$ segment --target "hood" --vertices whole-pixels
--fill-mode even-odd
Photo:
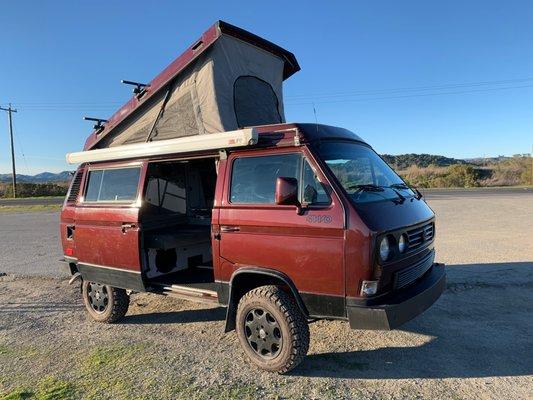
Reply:
[[[401,204],[396,204],[391,201],[383,201],[368,203],[352,204],[369,229],[379,233],[417,224],[428,220],[434,218],[435,214],[423,199],[418,200],[412,197],[407,199]]]

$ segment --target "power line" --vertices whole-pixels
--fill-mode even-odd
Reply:
[[[382,95],[395,95],[412,97],[419,94],[410,92],[422,92],[430,90],[440,91],[429,95],[468,93],[466,92],[440,92],[441,90],[456,89],[463,89],[487,86],[495,86],[522,83],[533,82],[533,78],[521,78],[515,79],[453,83],[436,85],[403,87],[378,89],[358,90],[353,90],[338,92],[307,94],[297,94],[289,96],[285,96],[285,100],[303,101],[309,99],[323,99],[339,97],[350,97]],[[17,102],[12,105],[29,110],[56,111],[74,111],[91,109],[107,111],[113,107],[123,105],[123,102],[111,101],[89,101],[83,102],[59,101],[57,102]],[[530,85],[521,85],[521,86],[485,88],[478,91],[487,91],[530,87]],[[425,92],[419,95],[426,96]]]
[[[31,175],[27,160],[25,154],[22,143],[22,139],[14,127],[13,132],[14,130],[14,138],[21,150],[21,154],[25,165],[27,174],[30,175]]]
[[[430,90],[439,90],[474,87],[493,85],[500,85],[504,84],[529,82],[533,81],[533,78],[522,78],[520,79],[489,81],[484,81],[460,83],[445,84],[428,86],[403,87],[395,88],[374,89],[362,90],[352,90],[340,92],[336,92],[312,94],[304,94],[289,96],[286,97],[286,99],[317,98],[322,97],[348,96],[355,95],[366,95],[383,94],[399,92],[423,91]]]
[[[355,90],[339,92],[308,94],[298,94],[290,96],[285,96],[285,104],[289,106],[335,103],[356,102],[395,99],[434,96],[476,93],[527,88],[533,87],[533,84],[525,84],[533,81],[533,77],[516,79],[469,82],[424,86],[403,87],[383,89]],[[114,113],[115,107],[123,105],[123,103],[114,101],[96,102],[77,102],[62,101],[58,102],[18,102],[13,104],[25,110],[49,112],[67,112],[90,111]],[[500,86],[512,84],[512,86]]]
[[[309,101],[305,102],[285,102],[285,105],[293,106],[300,105],[325,104],[341,103],[360,102],[379,100],[409,98],[433,96],[447,95],[464,94],[484,92],[516,89],[527,88],[533,87],[533,85],[524,85],[520,86],[506,87],[479,89],[475,90],[455,91],[444,92],[424,93],[409,94],[403,95],[392,96],[374,97],[350,99],[335,100],[317,101],[313,102]]]

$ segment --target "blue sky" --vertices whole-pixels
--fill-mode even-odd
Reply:
[[[43,2],[18,0],[3,5],[0,16],[0,105],[12,102],[19,111],[14,116],[18,173],[67,170],[64,153],[80,150],[92,126],[81,119],[83,115],[107,117],[131,96],[130,88],[119,83],[122,78],[147,82],[177,56],[217,19],[223,19],[275,42],[295,53],[303,69],[284,83],[286,117],[287,121],[314,121],[313,102],[320,122],[349,128],[370,142],[378,152],[396,154],[412,152],[440,154],[459,158],[531,152],[533,142],[533,1],[345,1],[223,1],[184,2],[98,1],[51,1]],[[6,114],[0,113],[0,174],[11,170]]]

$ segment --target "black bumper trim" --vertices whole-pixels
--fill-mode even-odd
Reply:
[[[347,315],[352,329],[382,330],[389,330],[394,329],[425,311],[428,308],[438,299],[445,289],[446,279],[445,268],[443,264],[434,264],[424,277],[414,284],[400,291],[391,298],[388,299],[387,304],[367,306],[355,306],[351,305],[347,306]]]

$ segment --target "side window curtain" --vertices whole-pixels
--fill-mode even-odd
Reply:
[[[303,164],[301,192],[302,202],[309,205],[328,205],[332,202],[326,188],[319,180],[317,176],[308,161],[304,160]]]
[[[288,177],[300,179],[301,154],[297,153],[272,156],[244,157],[235,159],[233,163],[230,192],[230,202],[240,204],[275,204],[275,190],[277,177]]]

